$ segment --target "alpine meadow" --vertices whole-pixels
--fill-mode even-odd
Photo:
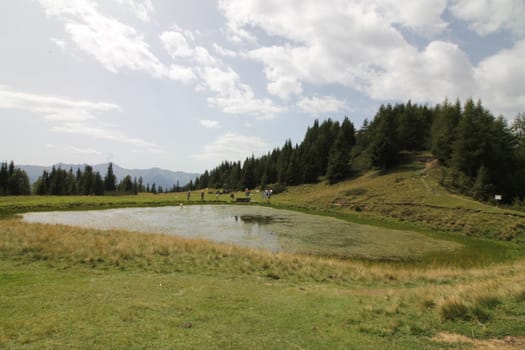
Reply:
[[[521,183],[507,181],[515,175],[519,180],[524,146],[518,118],[509,128],[503,120],[493,118],[487,110],[469,100],[463,107],[446,103],[432,108],[410,104],[381,107],[374,119],[356,131],[348,118],[341,123],[328,120],[313,123],[301,144],[292,147],[290,142],[260,158],[249,157],[242,164],[226,161],[177,190],[151,193],[118,191],[127,180],[117,186],[111,170],[97,182],[113,185],[105,196],[65,191],[58,195],[41,194],[42,188],[85,188],[82,172],[76,177],[60,169],[44,174],[34,185],[35,196],[1,196],[0,205],[2,283],[1,344],[9,348],[102,347],[119,348],[378,348],[462,348],[468,343],[474,348],[498,347],[516,349],[524,345],[522,318],[525,314],[524,243],[525,214],[522,210]],[[277,253],[167,235],[80,228],[59,225],[27,223],[16,216],[24,212],[219,204],[267,207],[300,211],[319,218],[328,217],[364,225],[364,237],[334,227],[321,235],[310,225],[312,232],[275,233],[283,247],[294,246]],[[477,144],[461,132],[468,125],[471,135],[482,135],[487,144],[479,149],[479,158],[462,157],[468,144]],[[8,179],[3,191],[7,194],[19,171],[4,163],[2,172]],[[243,188],[251,188],[250,203],[235,203],[246,195]],[[492,194],[501,193],[504,200],[496,206]],[[188,192],[202,192],[205,196],[188,198]],[[269,188],[276,191],[270,198],[263,195]],[[70,183],[78,177],[79,186]]]
[[[151,0],[20,0],[0,3],[0,349],[197,349],[514,350],[525,350],[525,16],[524,0],[211,0],[207,1]]]

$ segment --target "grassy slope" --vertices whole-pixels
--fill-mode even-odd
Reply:
[[[420,160],[383,175],[373,171],[355,179],[330,186],[325,183],[293,187],[286,193],[278,197],[278,201],[283,204],[333,212],[376,223],[387,222],[407,223],[412,226],[436,230],[458,232],[473,236],[494,238],[504,240],[525,241],[525,213],[480,203],[466,197],[450,193],[440,186],[438,182],[440,169],[428,167],[424,157]]]
[[[432,339],[441,331],[481,338],[525,335],[525,262],[520,260],[477,267],[462,267],[427,264],[422,266],[332,259],[285,254],[274,254],[159,235],[145,235],[115,231],[97,231],[59,226],[31,225],[7,218],[0,221],[0,348],[198,348],[367,349],[438,349],[446,345]],[[272,198],[273,205],[301,207],[331,215],[398,228],[415,225],[423,228],[440,227],[449,221],[439,217],[445,213],[456,221],[462,220],[470,224],[475,234],[482,234],[481,228],[501,219],[507,228],[505,211],[451,195],[440,189],[431,174],[421,178],[421,166],[381,176],[371,173],[356,180],[332,186],[322,184],[292,188],[289,192]],[[142,195],[133,197],[87,197],[65,198],[52,197],[8,198],[0,199],[0,212],[5,216],[20,211],[121,206],[176,204],[184,200],[183,195]],[[498,246],[488,242],[479,249],[493,249]],[[488,219],[481,224],[477,223],[475,214]],[[463,348],[462,344],[447,344],[452,348]],[[473,244],[473,253],[484,254]],[[458,230],[460,226],[455,224],[448,229]]]

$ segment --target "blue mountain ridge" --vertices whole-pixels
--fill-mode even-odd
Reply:
[[[133,178],[137,178],[142,177],[144,185],[155,183],[157,187],[160,186],[165,189],[169,189],[176,185],[178,180],[180,186],[184,186],[201,174],[178,171],[173,171],[159,168],[139,169],[129,169],[123,168],[114,163],[113,164],[113,172],[117,178],[117,182],[121,180],[126,176],[129,175]],[[72,164],[59,163],[49,166],[23,165],[17,165],[17,168],[20,168],[26,172],[32,185],[40,176],[41,176],[44,170],[51,171],[52,167],[65,169],[66,170],[72,169],[76,173],[77,169],[84,170],[86,164]],[[107,172],[107,170],[109,163],[92,165],[94,172],[99,172],[104,177]]]

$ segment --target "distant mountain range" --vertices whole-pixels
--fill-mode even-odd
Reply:
[[[177,171],[172,171],[158,168],[142,169],[124,169],[113,162],[113,171],[118,181],[122,180],[125,176],[129,175],[133,178],[137,178],[142,177],[144,186],[148,184],[151,186],[154,182],[157,187],[161,186],[165,189],[169,189],[178,182],[182,187],[201,174]],[[44,170],[51,171],[52,167],[65,169],[66,170],[72,169],[76,173],[77,169],[84,170],[86,164],[70,164],[58,163],[51,166],[17,165],[20,168],[26,172],[31,183],[34,183],[42,174]],[[103,177],[106,175],[109,162],[92,166],[94,172],[98,171]]]

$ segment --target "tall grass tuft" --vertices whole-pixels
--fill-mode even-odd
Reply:
[[[440,316],[443,321],[454,321],[463,320],[467,321],[471,319],[471,315],[469,307],[461,300],[458,298],[453,298],[446,300],[440,305],[439,310]]]

